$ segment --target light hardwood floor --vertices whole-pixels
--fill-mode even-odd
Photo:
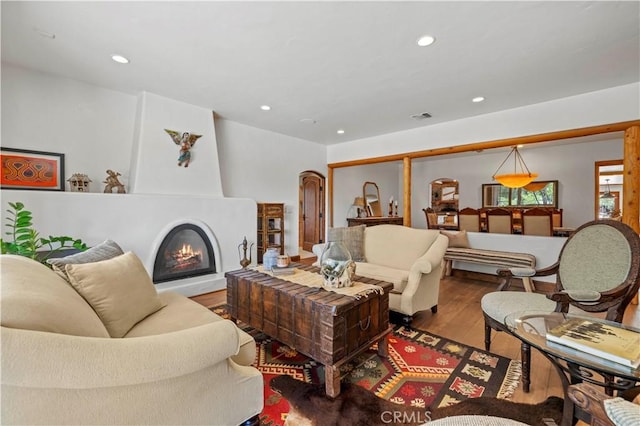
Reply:
[[[484,349],[484,324],[480,301],[483,295],[496,289],[495,283],[471,279],[463,276],[445,277],[441,281],[438,311],[435,315],[426,310],[415,315],[412,326],[474,347]],[[544,400],[549,396],[564,396],[558,374],[549,361],[532,348],[532,357],[531,388],[529,393],[523,393],[521,385],[510,400],[517,402],[536,403]],[[520,341],[506,333],[492,332],[491,352],[513,359],[520,359]],[[226,302],[226,290],[194,297],[193,299],[206,306],[215,306]],[[640,327],[640,310],[637,305],[630,305],[625,314],[624,323]]]

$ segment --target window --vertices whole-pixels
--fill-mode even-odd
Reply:
[[[483,198],[483,207],[522,207],[526,208],[541,207],[552,207],[557,208],[558,204],[558,181],[535,181],[521,188],[509,188],[499,184],[482,184]]]

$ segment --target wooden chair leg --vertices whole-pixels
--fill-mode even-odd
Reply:
[[[521,356],[522,368],[523,390],[525,393],[529,393],[530,387],[530,372],[531,354],[531,350],[530,345],[525,343],[521,343]]]
[[[490,351],[491,335],[491,327],[485,322],[485,334],[484,338],[485,348],[486,351]]]

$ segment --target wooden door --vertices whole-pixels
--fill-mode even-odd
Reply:
[[[324,241],[324,177],[314,172],[303,172],[300,176],[300,245],[304,251],[311,251],[313,245]]]

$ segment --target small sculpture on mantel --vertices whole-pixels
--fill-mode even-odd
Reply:
[[[107,184],[105,186],[104,193],[112,193],[114,188],[116,188],[118,193],[125,193],[125,188],[123,184],[119,181],[118,176],[122,176],[119,172],[115,172],[109,169],[105,171],[108,175],[103,183]]]
[[[89,192],[89,183],[92,182],[86,174],[75,173],[67,180],[69,183],[71,192]]]
[[[191,154],[190,150],[194,145],[198,138],[199,138],[203,135],[192,134],[188,132],[183,132],[182,135],[178,132],[173,130],[164,129],[171,137],[175,144],[180,146],[180,151],[178,161],[178,166],[182,166],[184,162],[184,167],[188,167],[191,159]]]

